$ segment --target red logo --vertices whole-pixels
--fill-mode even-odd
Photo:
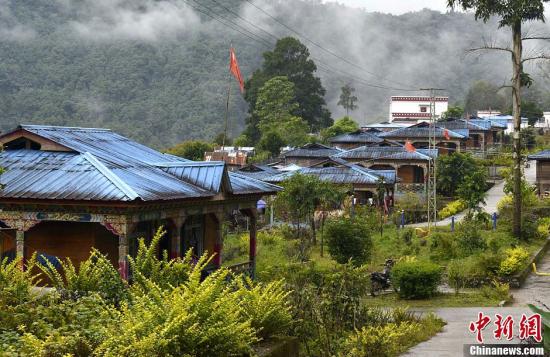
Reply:
[[[519,333],[518,338],[524,340],[530,338],[534,338],[536,342],[542,342],[542,320],[540,314],[534,314],[528,317],[523,313],[519,325]],[[493,334],[496,340],[501,340],[503,337],[511,341],[514,337],[514,318],[510,315],[503,316],[499,314],[495,314],[495,318]],[[491,321],[491,317],[482,313],[484,312],[479,312],[477,320],[469,322],[469,331],[476,334],[476,339],[479,344],[483,343],[483,330],[488,326]]]

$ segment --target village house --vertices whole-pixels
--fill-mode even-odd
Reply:
[[[355,148],[366,145],[381,145],[385,140],[381,138],[376,135],[382,132],[377,132],[358,130],[357,131],[336,136],[330,139],[329,140],[331,146],[342,149],[346,150]]]
[[[317,143],[312,143],[284,152],[280,155],[285,165],[294,164],[303,167],[307,167],[326,160],[330,157],[343,151],[342,149],[331,147]]]
[[[395,189],[396,193],[401,194],[408,192],[423,193],[425,190],[425,176],[428,171],[428,167],[430,160],[436,159],[438,155],[437,150],[421,149],[417,149],[411,152],[402,146],[365,146],[336,154],[333,158],[341,159],[376,171],[381,170],[395,170],[398,181]]]
[[[529,160],[536,160],[536,184],[538,195],[546,197],[550,197],[550,150],[544,150],[535,154],[527,156]]]
[[[0,137],[0,143],[5,147],[0,159],[6,171],[0,178],[3,189],[0,193],[0,220],[2,227],[0,238],[0,254],[29,258],[34,252],[48,257],[69,258],[77,264],[88,257],[91,249],[95,248],[108,256],[123,278],[128,278],[128,265],[127,256],[136,254],[138,237],[150,240],[157,228],[162,226],[168,231],[160,243],[161,252],[166,250],[171,258],[180,257],[190,249],[196,257],[208,252],[214,255],[212,269],[221,266],[222,236],[222,222],[228,213],[239,211],[249,217],[250,237],[250,259],[237,268],[253,271],[255,264],[256,226],[256,203],[262,196],[275,194],[281,188],[252,178],[229,172],[224,162],[195,162],[155,151],[107,129],[22,125]]]
[[[205,152],[204,157],[204,161],[222,161],[226,163],[229,170],[232,171],[247,165],[249,158],[254,155],[254,147],[237,147],[229,146],[224,148],[220,147],[215,148],[214,151],[209,152]]]
[[[372,170],[346,161],[342,159],[333,157],[310,167],[303,168],[293,171],[281,173],[268,177],[264,178],[265,181],[276,184],[285,180],[297,173],[318,177],[320,180],[329,182],[336,185],[350,187],[351,191],[359,204],[366,204],[377,195],[381,184],[385,190],[385,195],[388,199],[388,207],[393,206],[394,201],[395,185],[397,181],[396,172],[394,169],[382,170]]]
[[[402,144],[409,142],[416,148],[429,148],[430,124],[426,122],[422,122],[417,124],[410,126],[383,133],[378,136],[381,138],[396,141]],[[436,126],[434,129],[436,143],[436,146],[441,154],[445,154],[453,152],[459,152],[466,147],[466,142],[469,137],[469,129],[458,129],[452,130]]]
[[[432,115],[430,111],[431,99],[429,96],[392,96],[390,101],[389,112],[389,122],[409,123],[413,124],[424,121],[429,121]],[[435,97],[435,117],[440,118],[442,114],[448,110],[449,97]]]
[[[504,130],[501,126],[495,125],[490,121],[477,119],[470,120],[460,119],[454,119],[446,121],[438,122],[437,126],[454,132],[465,133],[467,130],[468,137],[461,151],[471,152],[472,154],[483,157],[489,152],[494,152],[502,143],[502,137]]]

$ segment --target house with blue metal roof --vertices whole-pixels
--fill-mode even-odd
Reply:
[[[537,190],[540,196],[546,197],[550,197],[550,150],[544,150],[537,153],[528,156],[529,160],[536,160],[536,182]]]
[[[295,164],[302,167],[307,167],[328,159],[331,156],[344,151],[336,147],[332,147],[318,143],[311,143],[282,153],[280,156],[283,160],[285,165]]]
[[[314,176],[323,181],[348,188],[351,194],[357,199],[359,204],[365,204],[377,195],[381,184],[385,190],[385,197],[387,197],[388,207],[393,206],[394,190],[397,180],[396,171],[392,169],[388,170],[372,170],[336,157],[332,157],[311,167],[301,168],[297,170],[280,173],[264,178],[266,182],[277,184],[296,174],[301,174]]]
[[[358,130],[354,132],[342,134],[329,139],[331,146],[336,147],[342,149],[352,149],[360,146],[369,145],[378,145],[384,142],[384,139],[381,138],[373,132],[369,131]]]
[[[504,129],[502,127],[493,125],[490,121],[478,119],[471,120],[467,119],[450,119],[452,120],[442,121],[437,123],[438,127],[447,129],[454,132],[467,131],[468,133],[468,137],[462,149],[461,150],[483,157],[489,152],[496,152],[502,145]]]
[[[213,266],[221,266],[222,235],[221,226],[226,214],[239,210],[250,217],[250,260],[245,264],[253,270],[255,258],[256,203],[262,196],[276,194],[280,187],[252,178],[229,172],[224,162],[195,162],[159,152],[106,129],[27,125],[21,125],[14,130],[0,136],[4,151],[0,153],[0,162],[5,171],[0,177],[0,225],[4,228],[0,237],[0,255],[16,255],[25,258],[34,253],[70,259],[77,263],[86,259],[91,249],[95,248],[106,254],[119,269],[124,278],[128,277],[128,256],[136,253],[138,236],[150,239],[159,226],[163,226],[167,232],[161,242],[161,251],[167,251],[170,257],[179,257],[191,249],[197,257],[207,251],[214,255]]]
[[[382,138],[396,141],[403,144],[408,141],[413,144],[416,148],[426,148],[429,146],[430,128],[430,124],[426,122],[422,122],[417,124],[403,128],[401,128],[380,134],[379,137]],[[464,148],[469,137],[469,129],[465,128],[455,129],[453,130],[442,127],[438,124],[434,129],[436,144],[440,153],[445,154],[457,151],[458,153]]]
[[[438,155],[438,150],[422,149],[417,149],[410,151],[400,144],[393,146],[365,146],[342,152],[333,156],[332,158],[341,159],[376,171],[381,170],[395,170],[399,182],[396,184],[395,193],[399,195],[409,192],[422,193],[425,189],[425,176],[427,172],[430,161],[436,159]]]

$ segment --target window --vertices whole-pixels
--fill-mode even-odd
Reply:
[[[423,113],[427,113],[427,111],[428,107],[426,106],[420,106],[420,112]]]

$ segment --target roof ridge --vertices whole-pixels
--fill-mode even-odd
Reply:
[[[66,126],[47,125],[37,124],[20,124],[19,127],[22,128],[38,128],[59,129],[65,129],[89,131],[113,131],[110,129],[106,128],[88,127]]]
[[[90,152],[85,152],[80,154],[93,166],[99,171],[113,184],[126,195],[129,199],[134,200],[140,197],[134,190],[123,181],[114,173],[109,169],[94,156]]]

